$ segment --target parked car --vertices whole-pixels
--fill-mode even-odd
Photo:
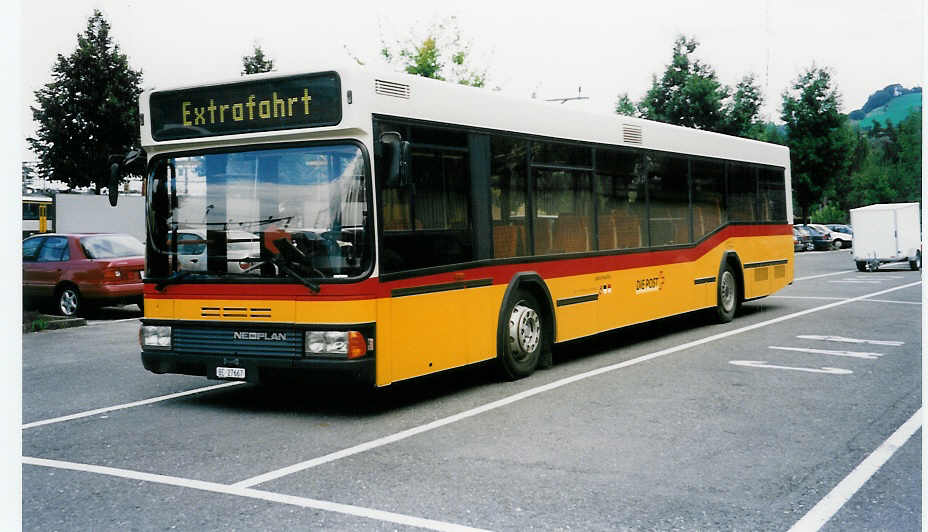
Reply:
[[[807,224],[796,226],[806,232],[811,236],[813,247],[816,250],[827,250],[834,249],[830,235],[823,232]]]
[[[250,270],[256,274],[261,273],[254,267],[258,264],[260,255],[259,242],[259,237],[253,233],[235,230],[227,232],[227,257],[229,273],[243,273]],[[178,259],[181,271],[207,272],[207,246],[206,235],[204,231],[192,229],[188,230],[181,229],[178,233]]]
[[[801,242],[805,245],[803,251],[810,251],[814,250],[814,246],[810,232],[803,228],[799,226],[794,226],[794,231],[799,233]]]
[[[831,245],[831,249],[841,249],[845,241],[846,237],[843,239],[839,237],[836,233],[826,226],[822,224],[807,224],[815,229],[824,234],[826,238],[830,241]]]
[[[54,301],[54,311],[67,316],[77,315],[89,307],[110,304],[137,304],[142,309],[144,258],[144,245],[136,238],[127,234],[42,234],[29,237],[23,241],[23,292],[24,302],[31,305]]]
[[[794,227],[793,229],[794,241],[794,252],[798,251],[802,251],[811,250],[813,247],[812,243],[811,238],[807,233],[799,229]]]
[[[849,225],[839,224],[825,224],[825,227],[830,228],[833,238],[833,242],[841,243],[840,244],[839,248],[844,248],[851,247],[853,243],[853,230]]]

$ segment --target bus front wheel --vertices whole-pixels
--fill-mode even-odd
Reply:
[[[503,377],[512,381],[532,374],[538,365],[541,354],[545,346],[544,323],[538,302],[532,295],[526,292],[518,291],[511,297],[504,311],[506,319],[502,325],[504,329],[500,331],[501,336],[500,349],[498,356],[498,362]]]
[[[737,280],[730,265],[726,264],[719,277],[717,285],[717,300],[716,313],[718,320],[722,323],[730,322],[733,318],[737,310],[738,304],[738,285]]]

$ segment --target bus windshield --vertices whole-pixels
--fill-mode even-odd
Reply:
[[[362,151],[356,144],[346,144],[200,154],[157,159],[153,165],[147,185],[149,254],[148,276],[158,278],[195,273],[208,276],[245,276],[262,278],[331,279],[359,277],[370,270],[373,244],[366,174],[367,165]]]

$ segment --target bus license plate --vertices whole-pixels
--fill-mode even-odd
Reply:
[[[246,374],[245,369],[241,368],[217,367],[216,370],[216,377],[221,378],[244,379]]]

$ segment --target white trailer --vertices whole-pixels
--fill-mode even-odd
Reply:
[[[140,195],[120,195],[117,207],[110,206],[107,195],[64,194],[60,193],[55,195],[55,230],[60,233],[129,233],[144,242],[146,235],[144,213],[144,197]]]
[[[882,263],[901,262],[908,261],[911,269],[918,270],[921,266],[921,238],[920,211],[918,203],[900,203],[896,204],[877,204],[850,210],[850,218],[854,233],[853,254],[858,271],[875,271]]]

